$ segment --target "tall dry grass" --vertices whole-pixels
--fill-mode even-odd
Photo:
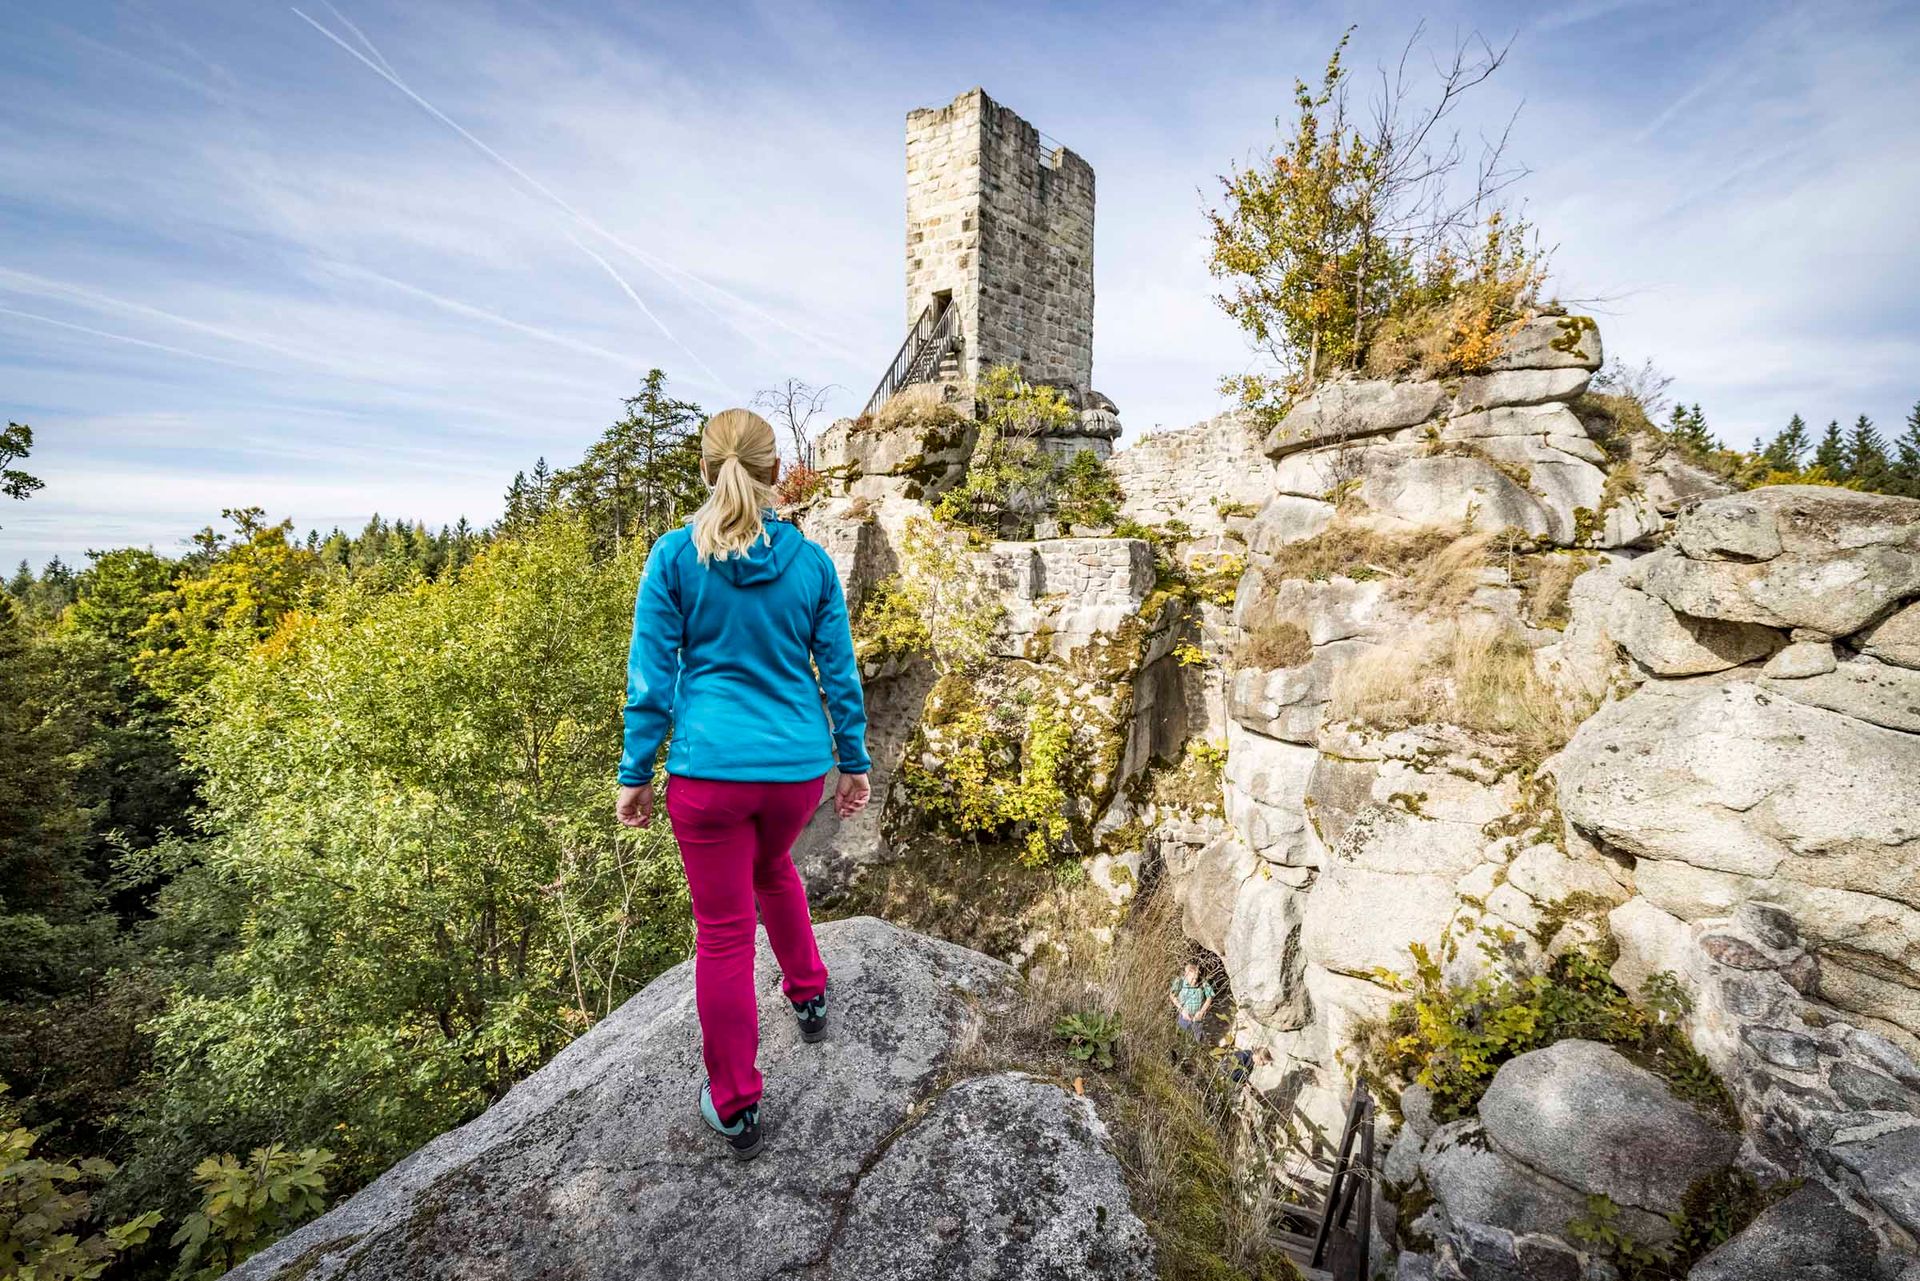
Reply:
[[[1487,620],[1441,623],[1413,636],[1406,645],[1380,649],[1353,660],[1335,679],[1328,708],[1329,718],[1392,731],[1422,724],[1445,724],[1463,728],[1509,748],[1523,760],[1539,761],[1560,748],[1592,710],[1591,704],[1563,693],[1541,677],[1525,638],[1514,626]]]
[[[1056,1023],[1068,1014],[1093,1012],[1118,1017],[1121,1029],[1111,1073],[1083,1072],[1080,1083],[1101,1101],[1140,1213],[1158,1242],[1160,1275],[1168,1281],[1297,1281],[1298,1272],[1269,1236],[1278,1202],[1280,1169],[1259,1132],[1250,1132],[1242,1116],[1239,1087],[1232,1084],[1209,1047],[1197,1046],[1177,1028],[1167,1001],[1169,982],[1195,951],[1180,929],[1178,906],[1157,892],[1136,906],[1127,923],[1113,931],[1112,941],[1078,963],[1034,967],[1021,1005],[995,1034],[1030,1047],[1049,1038]]]

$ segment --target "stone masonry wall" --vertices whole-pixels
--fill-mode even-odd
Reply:
[[[1045,150],[1035,127],[974,88],[945,107],[915,110],[907,122],[907,320],[910,325],[938,292],[948,291],[959,308],[964,341],[960,375],[969,379],[995,364],[1015,364],[1031,379],[1086,389],[1091,382],[1094,178],[1088,162],[1067,149]]]
[[[1275,493],[1274,466],[1263,454],[1260,431],[1243,413],[1229,412],[1184,429],[1160,431],[1145,435],[1111,456],[1108,466],[1125,495],[1120,515],[1150,526],[1176,519],[1184,522],[1197,534],[1217,533],[1234,512],[1250,516]]]

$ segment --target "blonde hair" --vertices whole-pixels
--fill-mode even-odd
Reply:
[[[691,537],[702,564],[713,558],[744,554],[753,544],[766,536],[762,512],[778,502],[773,483],[779,457],[773,428],[765,419],[748,409],[734,407],[714,415],[704,427],[701,442],[701,470],[712,491],[694,515]]]

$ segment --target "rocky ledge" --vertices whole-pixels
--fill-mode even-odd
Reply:
[[[428,1144],[354,1197],[228,1275],[288,1281],[567,1278],[571,1281],[798,1278],[826,1281],[1047,1278],[1052,1281],[1151,1278],[1154,1254],[1091,1103],[1052,1083],[1009,1070],[966,1076],[958,1060],[1015,992],[1015,974],[1001,962],[864,917],[821,926],[818,939],[833,976],[837,1026],[827,1042],[803,1045],[777,986],[778,971],[762,940],[759,962],[767,1148],[754,1162],[738,1163],[704,1131],[693,1104],[702,1075],[691,962],[667,972],[475,1121]]]

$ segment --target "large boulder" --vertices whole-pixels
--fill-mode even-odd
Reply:
[[[1861,651],[1885,662],[1912,669],[1920,669],[1920,602],[1911,604],[1860,634],[1856,640]]]
[[[1789,672],[1770,672],[1760,682],[1763,688],[1811,707],[1825,708],[1870,723],[1909,733],[1920,733],[1920,670],[1882,662],[1872,657],[1858,657],[1845,662],[1820,664],[1825,670],[1811,669]]]
[[[1679,612],[1696,617],[1797,628],[1832,637],[1848,636],[1881,618],[1902,601],[1920,594],[1920,501],[1817,486],[1777,486],[1711,500],[1679,520],[1670,545],[1646,559],[1643,588]]]
[[[1920,1030],[1920,879],[1914,873],[1914,851],[1920,844],[1920,738],[1775,695],[1751,682],[1734,681],[1708,688],[1654,682],[1584,722],[1556,764],[1560,804],[1567,820],[1588,836],[1635,858],[1634,884],[1652,906],[1686,922],[1727,915],[1749,899],[1772,903],[1792,914],[1821,965],[1821,993],[1831,1004],[1913,1031]]]
[[[1572,1038],[1519,1056],[1502,1065],[1480,1102],[1478,1115],[1495,1150],[1583,1194],[1607,1195],[1615,1204],[1662,1215],[1675,1210],[1690,1184],[1731,1164],[1740,1143],[1734,1131],[1674,1095],[1665,1081],[1605,1045]]]
[[[1700,1261],[1688,1274],[1688,1281],[1873,1281],[1893,1281],[1894,1272],[1881,1257],[1878,1243],[1867,1223],[1819,1183],[1809,1183],[1761,1213],[1745,1229]]]
[[[1325,381],[1291,407],[1266,438],[1265,451],[1270,458],[1279,459],[1304,450],[1380,434],[1424,423],[1441,414],[1449,399],[1439,383],[1390,380],[1334,379]]]
[[[1598,327],[1590,317],[1565,315],[1536,317],[1523,323],[1504,339],[1500,353],[1492,363],[1493,370],[1577,368],[1590,371],[1599,369],[1605,358]]]
[[[1606,623],[1607,632],[1646,670],[1659,676],[1681,676],[1711,673],[1735,667],[1769,656],[1787,643],[1779,631],[1758,624],[1694,618],[1677,613],[1660,600],[1629,587],[1622,587],[1612,596]]]
[[[1091,1101],[1017,1072],[966,1079],[938,1095],[922,1118],[887,1148],[854,1189],[840,1234],[829,1244],[822,1276],[829,1278],[886,1278],[890,1281],[1051,1281],[1062,1276],[1147,1281],[1155,1275],[1152,1244],[1130,1207],[1128,1192]]]
[[[1589,1214],[1587,1193],[1550,1177],[1489,1145],[1480,1124],[1469,1117],[1439,1127],[1427,1142],[1418,1168],[1433,1196],[1454,1224],[1478,1223],[1510,1232],[1568,1237],[1570,1223]],[[1673,1231],[1662,1215],[1623,1205],[1620,1227],[1642,1241],[1656,1243],[1670,1239]]]
[[[838,479],[847,495],[872,498],[896,496],[931,499],[962,479],[977,438],[977,424],[946,398],[948,388],[941,384],[916,384],[900,391],[872,415],[838,420],[822,433],[816,444],[815,462],[819,469]]]
[[[865,917],[820,926],[818,936],[838,993],[835,1034],[819,1046],[801,1043],[763,939],[759,960],[767,1148],[754,1163],[739,1164],[707,1134],[694,1106],[702,1074],[691,962],[670,970],[474,1121],[431,1142],[343,1204],[240,1266],[233,1278],[412,1280],[565,1277],[581,1281],[635,1281],[640,1278],[883,1278],[957,1275],[1064,1278],[1151,1277],[1151,1259],[1098,1122],[1068,1091],[1012,1073],[995,1074],[940,1090],[941,1076],[980,1015],[1013,998],[1014,974],[1000,962]],[[993,1260],[994,1272],[948,1270],[968,1253]],[[903,1199],[939,1205],[939,1216],[899,1214]]]

